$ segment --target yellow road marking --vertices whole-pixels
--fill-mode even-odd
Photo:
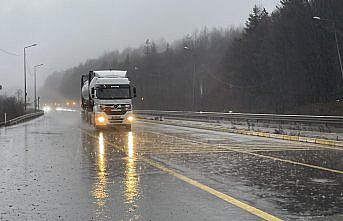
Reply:
[[[283,220],[272,215],[254,207],[249,205],[234,198],[228,195],[218,191],[212,188],[192,179],[185,176],[173,170],[169,169],[162,165],[152,160],[145,157],[141,157],[141,160],[160,170],[173,176],[195,187],[196,187],[221,199],[256,216],[268,221],[281,221]],[[105,139],[105,143],[110,145],[117,149],[123,151],[123,149],[106,140]],[[83,129],[80,128],[80,130],[88,135],[93,138],[97,139],[99,138]]]
[[[143,161],[169,174],[174,176],[183,181],[213,195],[223,200],[240,208],[265,220],[272,221],[280,221],[282,220],[274,216],[256,208],[240,201],[228,195],[218,191],[199,182],[189,178],[183,175],[178,173],[175,171],[165,167],[163,165],[151,160],[152,159],[143,158]]]
[[[254,153],[244,150],[240,150],[225,146],[220,146],[225,149],[240,153],[245,154],[251,155],[263,158],[271,159],[275,161],[278,161],[287,163],[295,165],[298,165],[315,169],[317,169],[325,171],[339,174],[343,174],[343,171],[334,169],[327,168],[310,164],[293,161],[275,157]],[[202,144],[202,145],[215,147],[215,146],[204,142],[191,140],[190,139],[182,138],[182,140],[183,140],[191,142],[197,142],[198,144]],[[163,136],[164,134],[159,133],[155,132],[148,132],[162,135]],[[172,135],[168,135],[166,136],[177,138],[177,137]]]
[[[233,153],[238,151],[226,150],[221,150],[219,151],[139,151],[140,154],[161,154],[165,155],[172,154],[207,154],[224,153]],[[259,151],[254,150],[256,151],[246,151],[251,153],[262,152],[278,152],[276,151],[263,151],[257,150]]]
[[[156,151],[155,153],[155,151],[147,152],[143,152],[143,154],[199,154],[210,153],[208,154],[213,153],[231,153],[234,151],[225,150],[227,151],[223,150],[225,151],[199,151],[201,152],[197,151],[183,151],[185,152],[179,151],[173,151],[167,152],[159,151],[161,152]]]
[[[316,169],[318,169],[334,173],[343,174],[343,171],[339,170],[332,169],[319,166],[303,163],[289,160],[278,158],[270,156],[264,155],[259,154],[245,151],[236,151],[239,152],[244,153],[256,156],[263,158],[272,159],[272,160],[284,162],[296,165],[305,166],[303,167],[308,167]]]
[[[140,152],[141,153],[217,153],[234,152],[234,150],[229,150],[227,148],[219,149],[192,149],[188,148],[182,149],[170,149],[152,148],[148,148],[140,149],[140,148],[136,150]],[[238,149],[234,149],[237,150],[245,151],[250,152],[272,152],[291,151],[310,151],[314,149],[294,149],[296,150],[290,149],[250,149],[246,150],[242,148]]]

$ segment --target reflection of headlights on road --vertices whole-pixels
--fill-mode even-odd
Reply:
[[[128,118],[127,116],[127,120],[130,122],[131,122],[135,119],[134,118],[133,116],[129,116]]]

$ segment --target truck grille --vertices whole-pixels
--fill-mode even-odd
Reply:
[[[127,111],[125,109],[124,111],[120,110],[121,111],[103,111],[108,115],[122,115],[126,114]]]
[[[122,115],[126,114],[126,112],[130,109],[128,109],[123,105],[105,105],[101,107],[102,111],[106,113],[108,115]]]

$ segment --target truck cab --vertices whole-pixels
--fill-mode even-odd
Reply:
[[[132,87],[125,71],[105,70],[107,71],[90,71],[88,75],[84,75],[81,82],[82,86],[82,107],[86,115],[88,121],[97,128],[114,126],[119,125],[123,125],[129,129],[134,119],[132,112],[132,98],[136,96],[136,89]]]

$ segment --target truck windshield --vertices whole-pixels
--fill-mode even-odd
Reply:
[[[130,99],[131,97],[130,86],[128,85],[101,85],[97,86],[97,98],[102,99]]]

